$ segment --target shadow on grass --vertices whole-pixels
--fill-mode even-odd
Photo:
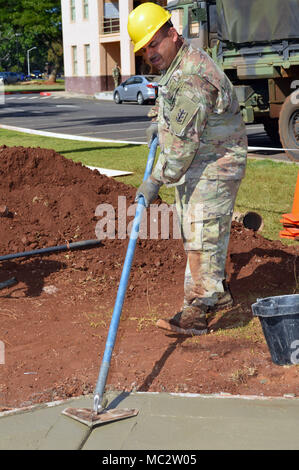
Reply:
[[[139,145],[129,144],[120,144],[116,146],[110,146],[105,145],[96,147],[89,147],[81,148],[83,147],[73,149],[65,150],[59,150],[59,153],[64,154],[80,152],[97,151],[114,149],[116,150],[123,149],[127,149],[125,148],[131,149],[135,147],[139,147]]]

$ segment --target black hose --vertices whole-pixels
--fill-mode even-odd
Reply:
[[[75,242],[64,245],[57,246],[44,248],[35,250],[22,252],[14,254],[11,254],[0,256],[0,261],[4,261],[22,257],[30,257],[39,254],[43,254],[60,251],[64,251],[74,249],[86,248],[99,245],[101,241],[97,239],[95,240],[90,240]]]
[[[3,288],[9,287],[17,283],[18,282],[16,278],[12,278],[10,279],[9,279],[3,282],[0,282],[0,290],[5,289]]]

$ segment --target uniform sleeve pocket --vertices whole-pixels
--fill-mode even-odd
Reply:
[[[198,111],[200,106],[198,100],[193,100],[184,94],[184,89],[183,87],[171,112],[170,117],[170,127],[172,132],[177,136],[182,137],[186,136],[188,127],[191,122]]]

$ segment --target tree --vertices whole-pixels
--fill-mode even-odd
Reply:
[[[37,53],[43,61],[43,66],[47,62],[52,66],[51,79],[55,82],[57,71],[62,67],[63,61],[62,28],[61,19],[61,4],[60,0],[15,0],[11,2],[0,0],[0,37],[7,33],[7,29],[11,30],[10,43],[14,42],[16,37],[20,38],[19,46],[22,43],[24,47],[28,49],[35,46],[37,47]],[[0,60],[1,58],[1,47],[0,49]]]

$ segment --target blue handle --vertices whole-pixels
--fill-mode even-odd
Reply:
[[[105,349],[101,366],[94,394],[94,411],[98,413],[99,406],[101,406],[112,354],[115,342],[122,309],[129,277],[138,237],[139,233],[139,229],[145,204],[144,197],[139,197],[136,212],[133,223],[126,255],[123,268],[111,321],[106,342]],[[144,181],[151,175],[158,143],[158,139],[156,136],[152,142],[149,153],[143,180]]]

